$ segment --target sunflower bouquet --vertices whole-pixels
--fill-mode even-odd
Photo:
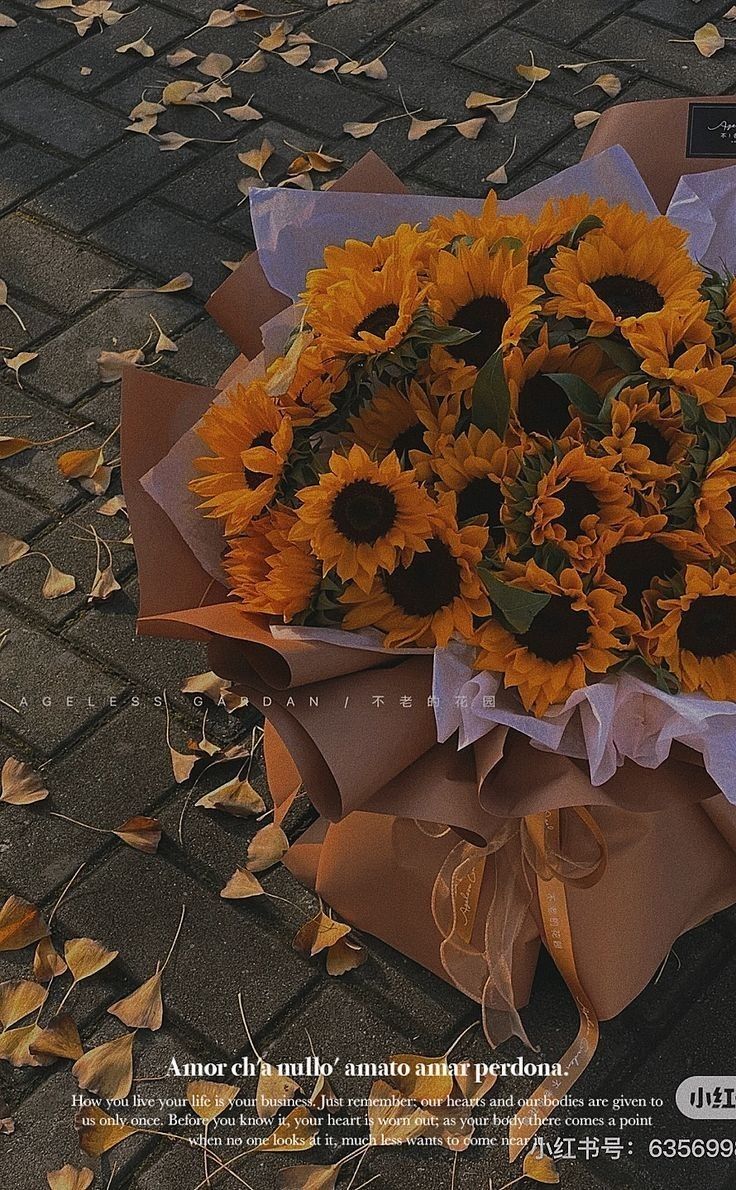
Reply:
[[[457,643],[469,650],[474,670],[495,674],[533,716],[541,717],[590,684],[630,669],[666,692],[699,692],[715,700],[736,700],[736,284],[733,277],[699,268],[687,251],[687,234],[668,220],[584,194],[548,199],[536,216],[504,213],[492,193],[478,213],[436,214],[423,229],[404,222],[391,234],[326,247],[323,264],[309,272],[284,347],[260,376],[228,385],[196,426],[204,451],[189,484],[205,517],[217,519],[227,540],[222,565],[231,596],[244,610],[297,626],[373,634],[387,650],[443,649]]]

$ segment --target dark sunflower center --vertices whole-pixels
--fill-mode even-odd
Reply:
[[[682,617],[678,632],[680,647],[699,657],[719,657],[736,651],[736,596],[715,595],[698,597]]]
[[[572,480],[558,493],[558,497],[564,504],[564,511],[556,521],[564,527],[567,539],[573,539],[580,535],[582,522],[584,518],[592,514],[598,514],[600,506],[596,496],[586,484]]]
[[[385,578],[385,588],[402,611],[407,615],[420,616],[432,615],[450,604],[460,594],[460,569],[448,546],[436,537],[430,541],[428,551],[415,554],[409,566],[399,566]]]
[[[503,501],[503,497],[500,485],[487,477],[472,480],[458,495],[457,516],[460,523],[486,513],[492,538],[498,544],[503,541],[505,534],[500,521],[500,514]]]
[[[647,281],[616,274],[603,277],[596,281],[589,283],[595,294],[607,304],[615,316],[620,318],[635,317],[662,309],[664,300],[656,287]]]
[[[258,487],[266,477],[266,473],[261,473],[253,471],[247,468],[243,468],[243,473],[246,484],[252,490]],[[270,447],[272,439],[270,432],[263,430],[251,443],[249,449],[255,447]]]
[[[500,346],[505,323],[509,316],[509,309],[502,299],[490,296],[483,296],[472,300],[458,309],[454,316],[450,321],[450,325],[475,333],[475,337],[458,344],[452,345],[448,349],[453,358],[461,360],[470,365],[480,368]]]
[[[395,324],[399,316],[399,308],[394,302],[378,308],[365,317],[355,328],[354,333],[356,337],[362,332],[366,332],[380,338],[384,338],[389,329]]]
[[[420,422],[416,422],[399,433],[391,444],[391,450],[395,451],[399,458],[405,458],[411,450],[418,450],[428,453],[424,438],[425,427]]]
[[[389,489],[365,479],[361,479],[346,485],[338,494],[332,504],[331,517],[339,532],[348,540],[354,543],[374,543],[388,532],[394,524],[397,510],[396,501],[393,494]]]
[[[516,637],[517,641],[542,660],[555,663],[568,659],[574,655],[579,647],[587,641],[591,621],[587,612],[573,610],[571,598],[554,595],[544,607],[535,616],[530,628],[524,633]]]
[[[523,429],[528,433],[542,434],[550,438],[560,437],[570,421],[569,403],[565,391],[547,375],[537,374],[526,381],[519,394],[518,411],[518,419]]]
[[[609,576],[623,585],[626,592],[622,600],[624,607],[637,614],[641,614],[643,594],[649,589],[656,578],[669,578],[677,571],[677,562],[670,549],[661,543],[654,540],[624,542],[614,547],[607,557],[605,567]]]
[[[659,464],[667,463],[669,448],[668,443],[661,431],[651,423],[644,421],[635,424],[635,443],[647,447],[652,461]]]

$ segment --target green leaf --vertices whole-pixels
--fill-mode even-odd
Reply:
[[[582,219],[567,233],[562,242],[566,247],[575,248],[580,239],[590,231],[604,227],[602,220],[596,216],[591,214],[586,216]]]
[[[472,401],[472,422],[482,430],[490,429],[495,431],[502,439],[505,434],[510,416],[510,395],[504,371],[502,349],[498,348],[479,371],[473,390]]]
[[[488,570],[479,567],[479,572],[493,604],[502,614],[512,630],[517,633],[522,634],[528,630],[537,614],[549,601],[551,596],[545,593],[530,591],[504,583]]]
[[[583,413],[595,416],[600,412],[601,404],[601,399],[597,392],[579,376],[573,373],[552,373],[544,375],[564,391],[572,405]]]
[[[693,429],[700,423],[700,407],[697,401],[688,394],[683,392],[678,389],[677,394],[680,404],[683,422],[686,429]]]
[[[640,362],[633,350],[627,344],[615,339],[602,337],[592,337],[587,340],[598,345],[616,367],[627,373],[633,373],[639,370]]]
[[[503,236],[491,244],[489,250],[489,254],[493,255],[499,250],[505,248],[512,252],[520,250],[523,246],[522,240],[517,237],[509,236]]]

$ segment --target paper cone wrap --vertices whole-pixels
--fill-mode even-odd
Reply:
[[[140,480],[201,417],[216,391],[130,369],[123,385],[123,480],[133,528],[141,582],[140,632],[206,639],[213,669],[245,693],[266,716],[265,763],[280,822],[297,792],[305,790],[320,817],[291,847],[286,865],[347,922],[384,940],[482,1003],[489,1036],[525,1035],[515,1010],[528,1002],[541,940],[549,948],[572,989],[582,1016],[578,1043],[590,1059],[597,1035],[597,1022],[620,1012],[647,984],[680,934],[736,901],[736,812],[705,771],[699,754],[676,744],[666,764],[648,771],[627,760],[603,785],[592,786],[584,762],[534,748],[525,736],[499,725],[460,751],[455,736],[440,745],[432,705],[432,657],[391,657],[373,650],[273,636],[267,618],[244,614],[203,566]],[[226,374],[229,380],[260,350],[259,326],[286,305],[286,298],[272,291],[254,254],[219,289],[207,307],[244,354]],[[401,193],[401,184],[372,153],[337,182],[335,189]],[[624,107],[615,134],[626,142]],[[637,139],[631,138],[628,148],[644,166]]]

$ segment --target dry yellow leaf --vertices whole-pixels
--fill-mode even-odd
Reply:
[[[149,855],[156,853],[160,842],[162,832],[160,822],[154,818],[139,815],[132,817],[119,827],[111,832],[128,845]]]
[[[129,1094],[133,1079],[133,1049],[136,1033],[125,1033],[120,1037],[89,1050],[75,1062],[72,1072],[81,1090],[87,1090],[108,1100],[124,1098]]]
[[[492,105],[489,107],[489,111],[499,123],[508,123],[515,115],[520,101],[523,96],[520,96],[514,99]]]
[[[198,65],[196,69],[200,73],[208,77],[220,79],[233,68],[233,60],[225,54],[212,52],[206,55]]]
[[[256,876],[246,870],[237,868],[219,895],[224,899],[244,899],[265,894],[264,890]]]
[[[168,84],[164,89],[161,98],[163,105],[170,106],[186,105],[189,101],[191,95],[201,90],[202,84],[198,82],[189,80],[178,80]]]
[[[136,40],[121,46],[117,47],[116,52],[122,54],[129,52],[137,52],[141,57],[150,58],[155,55],[155,49],[144,39],[151,31],[150,27],[146,34]]]
[[[22,388],[22,384],[20,378],[20,370],[38,358],[38,352],[31,352],[23,351],[11,358],[5,358],[4,362],[7,367],[14,372],[18,386]]]
[[[76,588],[76,579],[73,574],[62,571],[49,561],[47,574],[42,587],[42,596],[47,599],[54,599],[70,595]]]
[[[446,124],[447,118],[424,120],[412,116],[408,133],[408,141],[415,141],[421,139],[430,132]]]
[[[247,73],[259,73],[263,71],[267,68],[267,57],[261,50],[257,50],[245,61],[237,68],[239,71]]]
[[[13,563],[30,552],[30,546],[26,542],[0,530],[0,569]]]
[[[248,780],[240,779],[236,777],[203,796],[195,804],[207,810],[218,810],[239,817],[247,817],[263,813],[266,808],[264,801]]]
[[[560,1184],[560,1178],[553,1160],[550,1156],[539,1153],[537,1149],[533,1149],[525,1156],[523,1164],[523,1172],[524,1176],[542,1184]]]
[[[189,1083],[186,1088],[186,1096],[190,1105],[196,1113],[205,1123],[209,1123],[216,1118],[234,1102],[240,1090],[239,1086],[197,1080]]]
[[[612,73],[605,73],[598,76],[592,83],[588,84],[589,87],[599,87],[604,93],[610,97],[614,97],[618,95],[623,87],[620,78]]]
[[[137,348],[120,352],[112,351],[102,351],[97,359],[98,372],[100,380],[104,383],[113,383],[121,379],[125,368],[130,365],[137,365],[144,362],[144,355],[141,349]]]
[[[108,1008],[108,1012],[130,1028],[156,1031],[160,1029],[163,1023],[162,976],[162,972],[158,971],[132,993],[118,1001]]]
[[[495,1074],[490,1074],[483,1077],[478,1077],[470,1066],[469,1074],[455,1073],[455,1081],[464,1099],[474,1107],[493,1088],[499,1077]]]
[[[312,956],[335,945],[338,941],[350,933],[351,927],[330,917],[320,909],[316,916],[304,924],[299,930],[293,941],[294,948],[302,953]]]
[[[574,119],[575,128],[581,129],[591,125],[596,122],[600,117],[600,112],[593,110],[585,110],[575,114]]]
[[[274,148],[268,138],[264,138],[259,148],[238,154],[238,159],[242,164],[256,172],[261,179],[262,177],[264,168],[274,152]]]
[[[372,1084],[370,1092],[368,1114],[370,1134],[370,1143],[374,1145],[394,1145],[406,1143],[426,1130],[426,1115],[404,1098],[389,1083],[379,1079]]]
[[[88,1107],[77,1113],[74,1122],[79,1138],[80,1148],[88,1155],[94,1157],[101,1156],[138,1132],[136,1127],[122,1124],[98,1107]]]
[[[62,475],[67,479],[72,479],[92,476],[103,463],[103,453],[101,447],[90,449],[69,451],[61,454],[57,459],[57,466]]]
[[[49,796],[49,792],[40,778],[28,764],[10,756],[4,763],[0,777],[0,802],[18,806],[27,805],[44,800]]]
[[[736,6],[733,6],[723,14],[723,19],[730,20],[736,20]]]
[[[712,56],[725,46],[725,40],[720,33],[715,24],[709,22],[700,27],[694,34],[693,41],[701,55],[707,58]]]
[[[266,870],[280,861],[289,849],[288,839],[281,827],[272,823],[259,830],[250,842],[248,847],[246,868],[251,872],[258,872]]]
[[[256,121],[263,119],[263,114],[249,103],[226,109],[224,113],[231,118],[239,122]]]
[[[319,59],[310,69],[311,72],[319,75],[328,73],[335,70],[339,65],[339,58]]]
[[[167,55],[166,60],[168,66],[174,68],[184,65],[197,57],[197,54],[186,48],[182,48]]]
[[[37,1035],[30,1044],[30,1053],[36,1057],[44,1059],[53,1059],[57,1058],[75,1061],[82,1057],[84,1051],[76,1024],[70,1015],[64,1011],[55,1015],[44,1028],[39,1030]]]
[[[282,52],[279,52],[277,56],[292,66],[297,67],[304,65],[309,60],[311,53],[311,48],[307,45],[299,45]]]
[[[78,1168],[67,1165],[57,1170],[48,1172],[46,1176],[50,1190],[88,1190],[94,1179],[94,1172],[86,1167]]]
[[[373,122],[348,122],[343,125],[343,131],[355,139],[363,138],[372,135],[377,129],[381,121]]]
[[[45,1002],[48,995],[47,989],[34,981],[22,979],[16,979],[0,983],[0,1025],[3,1029],[7,1029],[32,1013],[37,1011]]]
[[[532,61],[532,65],[520,64],[515,67],[516,72],[528,82],[538,82],[548,78],[551,72],[549,69],[537,66]]]
[[[284,1151],[295,1152],[308,1150],[314,1146],[319,1128],[319,1122],[306,1105],[299,1105],[290,1112],[278,1125],[270,1136],[250,1150],[251,1152],[264,1151]]]
[[[465,102],[466,108],[473,110],[481,107],[490,106],[503,102],[503,97],[496,96],[478,92],[472,92],[467,98]]]
[[[448,1067],[446,1055],[428,1057],[414,1054],[391,1055],[390,1061],[398,1065],[402,1064],[409,1067],[409,1074],[392,1076],[391,1082],[402,1095],[419,1102],[436,1101],[441,1102],[449,1098],[453,1089],[453,1077]]]
[[[329,948],[326,959],[326,968],[329,976],[338,977],[361,966],[367,960],[367,952],[363,946],[344,937],[340,939]]]
[[[476,140],[479,134],[487,122],[485,117],[478,117],[469,119],[450,125],[463,136],[466,140]]]
[[[9,304],[8,297],[8,287],[5,281],[0,278],[0,308],[7,308],[17,321],[23,331],[27,329],[23,320],[14,308]]]
[[[117,495],[112,497],[99,506],[97,510],[98,515],[108,516],[113,517],[119,512],[127,513],[127,505],[123,495]]]
[[[47,1180],[50,1190],[88,1190],[94,1179],[94,1172],[87,1167],[75,1168],[67,1164],[61,1169],[47,1173]]]
[[[0,909],[0,953],[22,949],[43,938],[48,937],[49,931],[37,908],[24,899],[11,894]]]
[[[276,23],[272,23],[270,27],[270,33],[262,37],[259,41],[259,48],[264,51],[276,51],[286,44],[288,34],[291,30],[291,26],[282,20]]]
[[[301,1091],[300,1085],[290,1077],[279,1073],[268,1064],[261,1061],[258,1081],[256,1091],[256,1106],[259,1117],[263,1119],[271,1119],[284,1107],[291,1103],[295,1095]]]
[[[34,956],[33,967],[33,974],[39,982],[46,983],[64,974],[67,970],[67,966],[62,957],[58,954],[50,937],[39,940]]]
[[[178,346],[163,330],[153,314],[149,315],[159,333],[155,348],[156,353],[178,353]]]
[[[55,1061],[53,1057],[44,1058],[33,1053],[31,1047],[42,1031],[36,1024],[32,1024],[11,1029],[0,1033],[0,1061],[6,1061],[15,1068],[49,1066]]]
[[[0,13],[0,28],[13,28],[17,27],[17,22],[12,18],[6,14]]]
[[[108,949],[94,939],[88,938],[76,938],[66,942],[64,950],[64,958],[76,984],[97,974],[116,959],[119,952]]]

